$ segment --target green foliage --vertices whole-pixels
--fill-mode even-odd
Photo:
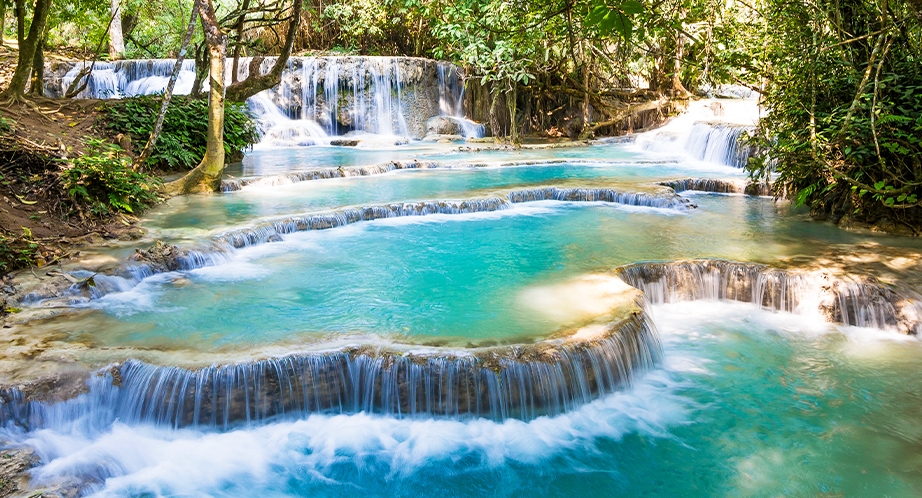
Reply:
[[[85,153],[73,159],[69,167],[65,168],[62,175],[63,186],[76,202],[89,204],[93,214],[102,215],[114,212],[122,212],[135,213],[159,202],[160,181],[155,177],[134,171],[131,167],[131,160],[120,147],[100,139],[87,139]]]
[[[40,247],[38,243],[34,238],[32,232],[28,228],[22,227],[20,234],[0,229],[0,273],[30,266],[34,264],[36,259],[40,254]]]
[[[633,22],[631,16],[643,12],[643,5],[639,2],[635,0],[625,0],[616,6],[611,6],[604,2],[602,2],[589,6],[588,14],[586,17],[586,21],[589,26],[596,26],[600,29],[602,33],[608,33],[615,32],[619,34],[626,40],[630,40],[633,33]]]
[[[909,1],[892,0],[885,15],[878,4],[867,0],[851,0],[837,5],[794,3],[770,0],[765,8],[763,60],[755,59],[753,64],[762,64],[771,83],[766,93],[767,115],[761,122],[762,145],[772,160],[750,166],[756,176],[771,174],[771,165],[776,165],[778,188],[793,193],[796,203],[811,207],[816,214],[836,220],[847,215],[870,223],[885,218],[914,227],[922,226],[922,93],[922,22]]]
[[[166,114],[161,134],[146,166],[174,170],[192,169],[201,160],[205,153],[207,142],[207,127],[208,105],[207,100],[183,96],[173,96]],[[106,127],[113,132],[127,134],[139,148],[144,146],[153,128],[161,103],[161,95],[133,97],[105,102]],[[258,140],[254,122],[247,113],[245,105],[227,102],[225,107],[224,143],[227,156],[237,155]]]
[[[7,134],[12,133],[15,129],[15,121],[4,117],[0,117],[0,134]]]

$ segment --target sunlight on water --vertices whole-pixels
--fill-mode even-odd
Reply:
[[[607,396],[563,416],[529,421],[402,420],[365,414],[320,416],[221,433],[122,425],[87,431],[77,426],[46,429],[27,434],[7,432],[6,436],[35,447],[46,463],[33,474],[38,483],[52,484],[67,475],[97,483],[90,488],[99,496],[153,495],[268,496],[337,496],[359,493],[371,496],[411,496],[440,492],[460,496],[527,496],[565,493],[592,496],[628,495],[691,496],[861,495],[916,496],[922,486],[916,458],[922,438],[917,402],[922,396],[922,384],[913,373],[921,345],[916,340],[892,340],[887,334],[807,322],[800,316],[760,311],[750,305],[715,302],[698,302],[656,306],[653,311],[666,348],[665,368],[647,375],[632,391]]]

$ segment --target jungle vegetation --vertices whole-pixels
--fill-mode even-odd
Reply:
[[[775,193],[810,207],[816,216],[905,225],[916,231],[922,226],[922,0],[204,0],[112,0],[106,3],[83,0],[2,0],[5,37],[19,41],[17,68],[2,98],[18,99],[41,93],[42,54],[49,49],[91,60],[188,56],[196,59],[200,83],[209,78],[208,106],[207,147],[195,151],[204,158],[190,178],[172,188],[177,192],[215,189],[225,160],[224,102],[238,102],[277,83],[284,62],[290,54],[345,54],[422,56],[452,61],[466,68],[471,91],[477,94],[492,133],[516,142],[524,133],[578,137],[629,131],[657,121],[649,118],[625,128],[624,118],[648,111],[663,117],[673,103],[730,83],[760,92],[765,116],[752,139],[762,153],[748,165],[753,177],[775,176]],[[237,67],[242,56],[281,56],[270,74],[227,83],[208,76],[223,73],[225,64]],[[166,115],[167,97],[160,113]]]

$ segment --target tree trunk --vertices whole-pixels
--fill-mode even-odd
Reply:
[[[28,36],[24,37],[24,6],[24,0],[17,0],[18,36],[20,40],[19,53],[16,68],[7,89],[3,91],[0,97],[22,99],[30,76],[36,49],[44,33],[45,27],[52,2],[52,0],[37,0],[34,7],[33,16]]]
[[[123,58],[125,53],[125,46],[122,28],[120,5],[120,0],[110,0],[110,9],[111,21],[109,27],[109,56],[111,60],[115,60]]]
[[[44,36],[42,36],[36,45],[32,66],[31,84],[30,85],[29,93],[35,96],[44,96]]]
[[[265,75],[254,74],[251,67],[251,72],[245,80],[233,84],[227,88],[227,99],[236,102],[242,102],[259,92],[273,87],[279,84],[282,73],[286,67],[296,39],[301,17],[303,0],[294,0],[293,12],[286,36],[285,44],[272,69]]]
[[[190,94],[196,98],[201,96],[204,81],[208,74],[208,70],[206,69],[209,65],[209,53],[207,48],[207,44],[203,44],[196,47],[195,59],[196,61],[196,74]]]
[[[676,46],[673,60],[672,75],[672,92],[674,97],[681,98],[688,98],[690,94],[681,81],[681,64],[684,54],[684,34],[678,32],[676,39]],[[682,11],[683,18],[685,14],[684,8]]]
[[[191,11],[190,20],[186,31],[172,72],[163,96],[159,112],[150,136],[144,148],[135,160],[132,167],[134,171],[138,171],[148,159],[152,153],[160,135],[165,117],[173,92],[177,79],[182,67],[183,63],[195,26],[195,22],[198,15],[198,8],[201,0],[196,0]]]
[[[14,12],[17,22],[17,42],[20,49],[23,44],[26,36],[25,31],[25,0],[15,0],[14,7]]]
[[[225,96],[224,68],[226,59],[227,35],[221,30],[212,5],[212,0],[200,0],[199,13],[204,32],[210,60],[209,81],[210,86],[206,153],[200,164],[182,178],[164,186],[168,194],[176,194],[213,192],[218,190],[225,163],[225,153],[223,137]]]
[[[5,46],[5,40],[2,35],[5,33],[6,23],[6,17],[8,2],[8,0],[0,0],[0,46]]]
[[[509,115],[510,124],[509,131],[510,142],[514,145],[519,145],[520,142],[516,120],[517,108],[517,96],[516,85],[515,81],[507,80],[506,105]]]
[[[491,132],[495,142],[499,142],[502,136],[502,132],[497,115],[497,107],[499,96],[499,92],[497,91],[495,83],[491,83],[490,87],[491,99],[491,103],[489,109],[489,116]]]
[[[244,0],[241,9],[242,13],[239,18],[236,27],[236,45],[234,49],[231,76],[231,83],[232,85],[238,82],[239,59],[241,55],[241,51],[243,46],[243,38],[245,25],[246,15],[250,5],[250,0]],[[299,2],[303,0],[295,0]]]

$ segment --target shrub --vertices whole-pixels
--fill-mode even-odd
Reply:
[[[205,153],[207,141],[208,104],[206,99],[200,99],[187,96],[173,96],[165,117],[161,134],[146,166],[172,170],[187,170],[197,165]],[[139,148],[146,144],[154,125],[161,103],[161,95],[149,95],[105,102],[106,126],[111,132],[127,134]],[[243,104],[227,102],[225,108],[224,143],[228,158],[237,155],[258,141],[256,126]]]
[[[70,166],[63,170],[62,183],[76,202],[89,204],[93,214],[100,215],[121,211],[131,213],[142,210],[160,201],[159,191],[160,181],[155,177],[131,170],[131,160],[120,147],[100,139],[86,139],[86,152],[71,161]]]

